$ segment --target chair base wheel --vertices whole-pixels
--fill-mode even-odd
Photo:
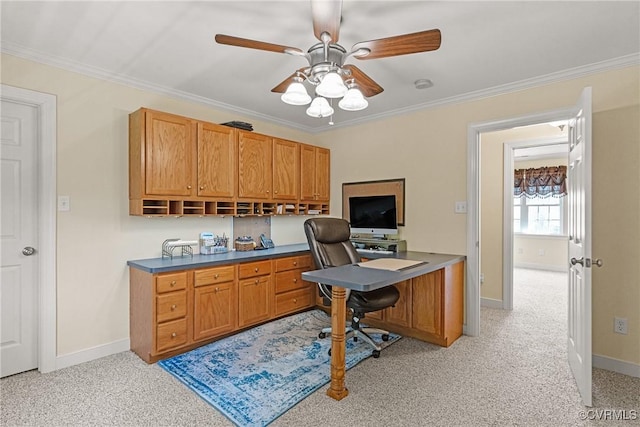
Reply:
[[[378,350],[374,350],[372,354],[373,358],[379,358],[380,356],[380,351]]]
[[[325,338],[327,334],[323,332],[321,332],[318,334],[318,338],[323,339]]]
[[[389,338],[389,334],[383,334],[381,337],[382,341],[386,341],[385,342],[389,340],[390,336]]]

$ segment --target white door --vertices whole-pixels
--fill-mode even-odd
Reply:
[[[1,248],[0,307],[1,311],[0,348],[0,377],[38,368],[38,216],[37,165],[38,111],[36,107],[3,99],[1,105],[1,138],[0,142],[1,174],[1,224],[0,228]]]
[[[592,263],[591,240],[591,126],[592,114],[591,110],[592,98],[591,87],[584,89],[577,105],[574,117],[569,121],[569,161],[568,176],[569,228],[569,255],[570,261],[568,299],[568,353],[569,363],[584,404],[588,406],[592,406],[592,300],[591,267]]]

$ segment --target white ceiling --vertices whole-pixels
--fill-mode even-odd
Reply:
[[[282,54],[216,44],[213,36],[219,33],[306,49],[317,42],[313,35],[309,1],[143,1],[78,2],[58,1],[31,2],[3,0],[1,6],[1,39],[3,52],[207,104],[214,107],[238,112],[239,116],[269,121],[311,132],[328,130],[328,119],[313,119],[304,114],[306,108],[284,104],[271,89],[297,69],[306,65],[304,58]],[[437,51],[390,58],[369,60],[349,59],[385,89],[382,94],[369,98],[369,108],[359,112],[345,112],[337,108],[333,119],[338,127],[455,101],[482,97],[596,71],[640,63],[640,1],[497,1],[344,1],[339,43],[348,49],[357,42],[436,28],[442,31],[442,45]],[[422,78],[432,79],[434,87],[424,90],[415,89],[412,82]]]

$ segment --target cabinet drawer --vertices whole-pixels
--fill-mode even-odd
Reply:
[[[276,300],[275,315],[277,316],[311,307],[314,303],[314,299],[313,288],[304,289],[296,290],[276,295]]]
[[[275,290],[276,294],[284,292],[302,288],[307,287],[309,283],[302,280],[301,273],[302,270],[292,270],[276,273],[275,280]]]
[[[271,272],[271,260],[262,261],[250,263],[240,264],[239,269],[239,278],[241,279],[270,274]]]
[[[165,274],[157,276],[156,280],[157,292],[158,293],[170,292],[178,290],[186,289],[187,281],[187,272],[178,272],[180,273]]]
[[[276,264],[275,269],[276,272],[285,271],[294,269],[301,268],[307,269],[311,267],[311,259],[309,255],[305,255],[303,256],[290,257],[277,259],[276,258],[275,263]]]
[[[178,292],[168,293],[157,296],[156,303],[157,301],[156,312],[156,321],[159,323],[175,319],[186,316],[187,310],[187,296],[186,291],[180,291]]]
[[[195,271],[194,284],[195,287],[231,281],[233,281],[235,277],[235,270],[234,266],[222,266],[224,267],[219,267]]]
[[[187,341],[187,320],[183,317],[182,319],[166,322],[158,325],[157,328],[156,351],[160,352],[184,345]]]

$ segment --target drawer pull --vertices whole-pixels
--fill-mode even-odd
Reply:
[[[218,279],[219,278],[219,274],[215,274],[214,277],[214,279]]]
[[[219,288],[217,286],[215,289],[215,293],[218,293],[219,292]]]
[[[259,284],[259,280],[257,278],[255,281],[255,285],[258,285]]]
[[[256,267],[254,270],[256,273],[259,271],[259,268]]]
[[[171,335],[172,338],[175,338],[177,335],[174,331]]]
[[[297,261],[294,261],[293,264],[295,266],[297,266]]]
[[[171,310],[174,311],[177,307],[174,303],[171,307]]]
[[[170,284],[171,287],[174,287],[176,285],[176,281],[174,279]]]
[[[295,303],[297,303],[297,299],[294,298],[293,301]]]
[[[295,277],[293,280],[293,283],[297,283],[297,279]]]

